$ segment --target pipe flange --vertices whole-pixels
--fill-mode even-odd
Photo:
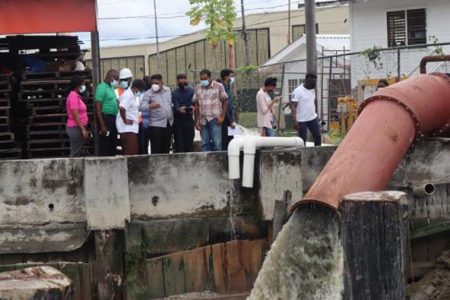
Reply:
[[[380,95],[376,95],[367,99],[362,103],[361,104],[358,111],[358,116],[359,116],[367,105],[373,101],[382,100],[393,102],[400,105],[401,106],[409,113],[413,120],[415,124],[416,130],[415,140],[419,138],[422,134],[420,122],[417,117],[415,113],[411,110],[411,108],[401,101],[395,98],[390,96]]]

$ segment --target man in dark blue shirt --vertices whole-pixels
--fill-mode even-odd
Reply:
[[[221,72],[221,79],[220,81],[223,85],[228,96],[228,106],[226,116],[224,121],[222,125],[222,150],[227,150],[229,143],[233,137],[228,135],[228,127],[235,128],[235,125],[233,111],[233,93],[232,86],[234,82],[234,74],[232,70],[228,69],[223,69]]]
[[[187,76],[184,74],[179,74],[177,77],[177,83],[178,87],[172,93],[172,100],[174,108],[174,128],[175,150],[177,153],[184,152],[191,152],[195,133],[194,129],[193,110],[193,100],[194,90],[188,84]]]

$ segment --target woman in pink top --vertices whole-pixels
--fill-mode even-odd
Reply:
[[[81,96],[86,90],[84,79],[78,76],[74,76],[71,81],[70,91],[66,101],[67,120],[66,127],[66,132],[70,140],[70,157],[80,157],[83,155],[83,151],[86,140],[88,140],[89,134],[86,127],[88,123],[87,107]]]
[[[263,86],[257,94],[256,98],[257,106],[257,125],[261,130],[262,136],[275,136],[275,131],[273,128],[272,122],[274,121],[273,112],[273,105],[280,101],[280,97],[277,97],[272,100],[269,94],[271,92],[276,88],[277,84],[277,78],[269,77],[265,81]]]

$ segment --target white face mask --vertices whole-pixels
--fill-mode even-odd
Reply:
[[[230,83],[233,84],[234,84],[235,80],[235,77],[231,77],[230,79]]]
[[[158,92],[160,90],[160,86],[156,84],[152,84],[152,86],[151,87],[154,92]]]
[[[84,84],[80,86],[79,89],[80,94],[83,94],[86,90],[86,84],[85,86]]]

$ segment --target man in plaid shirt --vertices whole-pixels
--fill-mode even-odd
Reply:
[[[211,72],[205,69],[200,72],[200,85],[196,86],[194,94],[195,108],[195,128],[200,131],[202,143],[202,151],[220,151],[222,147],[222,131],[221,127],[226,115],[228,97],[222,84],[218,82],[211,80]]]

